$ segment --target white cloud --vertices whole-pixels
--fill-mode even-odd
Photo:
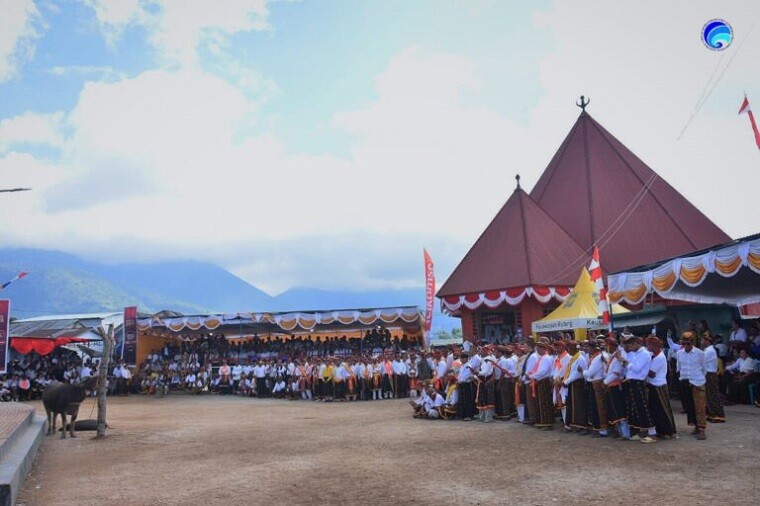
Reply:
[[[0,83],[8,80],[14,76],[20,63],[31,58],[34,52],[34,41],[41,35],[43,20],[33,0],[0,0],[0,50]]]
[[[49,73],[56,76],[79,75],[92,75],[102,77],[110,77],[115,75],[113,68],[106,66],[78,65],[68,65],[66,66],[55,66],[49,69]]]
[[[267,0],[216,0],[212,2],[203,0],[88,0],[87,2],[93,9],[107,41],[113,43],[121,36],[125,28],[130,25],[140,25],[148,29],[150,41],[168,64],[193,65],[197,63],[198,51],[201,44],[212,41],[220,35],[230,35],[240,32],[265,30],[269,28]]]
[[[6,151],[11,147],[22,144],[41,145],[55,147],[62,147],[64,142],[62,131],[63,113],[59,112],[48,114],[40,114],[28,112],[21,115],[1,120],[0,125],[0,152]]]
[[[747,120],[736,116],[745,89],[760,104],[760,68],[757,64],[760,45],[760,3],[745,1],[722,2],[718,10],[711,1],[690,2],[688,10],[679,4],[649,1],[623,5],[586,0],[581,2],[554,2],[549,10],[536,16],[539,25],[550,27],[556,43],[555,50],[540,62],[541,85],[547,91],[532,116],[532,130],[542,138],[542,151],[548,158],[560,144],[578,110],[570,105],[579,94],[586,94],[593,100],[587,111],[730,235],[736,237],[758,232],[758,220],[747,219],[760,182],[757,150],[752,141]],[[701,42],[700,31],[705,22],[716,17],[724,18],[732,24],[736,39],[723,57],[721,69],[734,58],[712,95],[681,139],[677,139],[722,54],[706,48]],[[545,165],[538,165],[530,175],[533,183]]]

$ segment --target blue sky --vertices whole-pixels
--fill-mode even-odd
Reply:
[[[735,116],[743,92],[760,101],[758,56],[760,8],[755,1],[697,2],[602,4],[592,1],[441,1],[93,0],[0,0],[0,184],[34,187],[34,191],[0,199],[0,212],[11,217],[0,244],[60,249],[104,261],[192,258],[216,262],[273,294],[294,286],[361,290],[423,286],[421,251],[426,246],[436,261],[438,281],[442,283],[513,190],[516,172],[529,190],[578,116],[574,101],[580,93],[592,96],[591,114],[732,236],[755,233],[760,223],[753,213],[760,176],[760,162],[745,119]],[[718,54],[702,46],[698,29],[713,16],[731,21],[737,38],[729,50]],[[712,74],[721,78],[683,136],[678,138]]]

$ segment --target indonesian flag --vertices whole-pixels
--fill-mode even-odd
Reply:
[[[745,94],[744,100],[741,106],[738,114],[740,115],[746,113],[749,117],[755,138],[756,144],[760,150],[760,132],[759,130],[749,103],[748,99]]]
[[[603,282],[602,271],[600,263],[600,256],[598,247],[594,247],[591,263],[589,267],[592,282],[595,284],[595,288],[599,295],[598,311],[601,316],[602,314],[602,323],[606,324],[610,324],[610,316],[607,298],[607,290]]]
[[[4,289],[9,285],[15,281],[24,277],[29,274],[27,273],[29,272],[24,271],[20,273],[15,277],[9,281],[5,283],[0,286],[0,290]]]
[[[432,259],[426,250],[427,249],[423,249],[426,285],[426,302],[425,325],[425,331],[429,333],[432,323],[434,302],[435,280],[433,269],[434,265]]]

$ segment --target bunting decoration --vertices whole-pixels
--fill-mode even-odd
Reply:
[[[760,133],[748,100],[747,96],[745,94],[744,100],[741,106],[738,115],[747,114],[749,118],[754,135],[757,147],[760,149]]]
[[[610,324],[610,317],[609,308],[607,300],[607,290],[604,286],[600,261],[600,256],[598,247],[595,246],[593,251],[592,260],[589,269],[591,279],[595,286],[595,291],[599,294],[598,311],[602,318],[602,324]]]
[[[20,273],[15,277],[9,281],[0,286],[0,290],[4,289],[12,283],[19,279],[20,279],[28,275],[28,272],[24,271]]]

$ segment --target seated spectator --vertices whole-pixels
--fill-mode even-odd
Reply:
[[[750,404],[749,389],[749,385],[754,383],[757,375],[756,370],[756,362],[748,354],[746,348],[742,348],[739,354],[739,358],[732,364],[726,367],[725,371],[731,375],[731,379],[728,385],[728,395],[730,401],[745,404]]]
[[[274,398],[284,398],[286,394],[286,384],[282,376],[278,375],[275,380],[274,387],[273,385],[272,393]]]

